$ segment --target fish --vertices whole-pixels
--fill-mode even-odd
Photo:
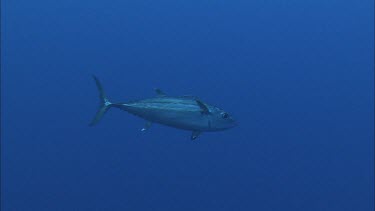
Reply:
[[[124,103],[114,103],[109,101],[99,80],[94,74],[93,76],[96,86],[99,92],[100,106],[95,116],[88,126],[95,126],[102,118],[105,113],[111,108],[117,108],[146,120],[145,126],[140,131],[147,131],[153,123],[156,123],[175,128],[184,130],[191,131],[190,139],[194,140],[204,132],[213,132],[226,130],[237,126],[236,120],[227,112],[215,106],[207,104],[195,96],[182,96],[172,97],[167,95],[161,90],[159,88],[155,89],[156,97],[139,100],[131,101]]]

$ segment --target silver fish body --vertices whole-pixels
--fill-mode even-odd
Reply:
[[[121,109],[146,120],[147,122],[146,126],[142,130],[148,129],[151,125],[151,123],[157,123],[180,129],[192,131],[191,139],[197,138],[201,132],[216,131],[222,131],[233,127],[237,125],[236,121],[226,112],[219,108],[203,102],[196,97],[191,96],[175,97],[166,96],[163,92],[157,89],[157,97],[124,103],[111,103],[106,97],[102,87],[98,79],[94,76],[95,81],[99,90],[101,102],[101,107],[90,125],[95,125],[109,108],[114,107]]]
[[[202,111],[199,105],[197,105],[196,98],[192,97],[159,97],[121,104],[116,106],[126,111],[149,121],[181,129],[193,131],[220,131],[236,126],[235,122],[232,117],[227,117],[227,121],[222,121],[222,114],[224,111],[216,107],[205,104],[211,114],[202,114]],[[219,120],[215,114],[220,114],[220,118]]]

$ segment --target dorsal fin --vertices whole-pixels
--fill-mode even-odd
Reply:
[[[210,112],[208,108],[204,103],[197,99],[194,101],[196,101],[198,105],[201,109],[202,114],[210,114]]]
[[[154,89],[157,95],[157,96],[162,97],[166,96],[166,95],[161,89],[157,88]]]
[[[194,99],[198,99],[198,97],[194,95],[183,95],[179,97],[181,98]]]

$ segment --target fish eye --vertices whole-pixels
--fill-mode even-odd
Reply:
[[[225,119],[229,117],[229,114],[225,112],[224,111],[221,115],[223,119],[224,118]]]

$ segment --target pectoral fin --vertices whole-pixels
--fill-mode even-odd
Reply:
[[[142,132],[147,130],[151,127],[152,123],[153,122],[146,122],[145,126],[141,129]]]
[[[201,133],[200,131],[193,131],[191,135],[191,140],[195,140]]]
[[[201,110],[201,113],[204,114],[210,114],[210,112],[208,108],[204,103],[199,100],[196,99],[196,101]]]

